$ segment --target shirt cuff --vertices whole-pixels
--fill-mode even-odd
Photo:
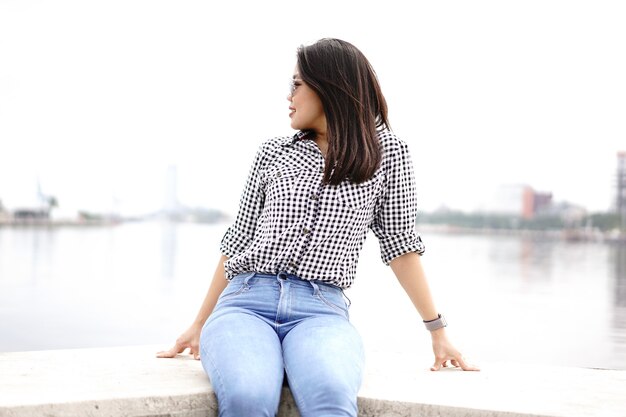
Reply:
[[[386,237],[387,238],[379,240],[381,253],[381,258],[384,264],[388,265],[395,258],[410,252],[415,252],[422,256],[425,250],[425,246],[422,241],[420,236],[416,232],[412,231]]]
[[[246,235],[237,231],[234,226],[230,226],[222,238],[220,245],[220,251],[225,257],[231,258],[237,255],[245,250],[251,243],[252,239]]]

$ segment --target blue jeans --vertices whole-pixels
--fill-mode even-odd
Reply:
[[[200,344],[202,364],[210,379],[218,400],[219,417],[275,416],[278,409],[284,374],[302,417],[325,416],[357,416],[357,395],[362,379],[364,356],[361,338],[349,321],[347,306],[341,288],[313,281],[306,281],[290,274],[269,275],[251,272],[234,277],[220,296],[213,312],[203,327]]]

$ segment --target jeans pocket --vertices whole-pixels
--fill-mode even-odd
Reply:
[[[341,292],[334,292],[319,290],[316,295],[319,299],[329,307],[348,318],[349,315],[347,306]]]
[[[247,287],[247,279],[249,279],[248,274],[240,274],[232,279],[228,284],[219,297],[218,301],[229,298],[234,297],[242,293]]]
[[[242,282],[242,284],[236,286],[232,286],[235,288],[229,290],[230,286],[225,289],[222,293],[218,299],[218,302],[225,299],[237,296],[243,292],[245,288],[245,286]]]

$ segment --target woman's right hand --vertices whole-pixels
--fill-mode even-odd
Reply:
[[[194,324],[182,334],[179,337],[172,348],[166,351],[157,352],[157,358],[173,358],[184,351],[185,349],[189,348],[190,352],[189,353],[196,359],[200,359],[200,353],[199,344],[202,327],[203,326]]]
[[[208,291],[198,313],[191,326],[177,339],[175,344],[171,349],[157,353],[157,358],[173,358],[188,348],[195,359],[200,359],[200,336],[203,325],[209,317],[215,306],[220,295],[229,282],[225,279],[224,262],[228,260],[228,257],[221,255]]]

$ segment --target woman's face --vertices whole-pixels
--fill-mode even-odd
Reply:
[[[313,130],[319,134],[326,134],[326,119],[321,101],[317,93],[301,80],[297,67],[294,72],[291,91],[287,98],[290,103],[289,109],[290,111],[289,116],[291,119],[291,127],[296,130]]]

